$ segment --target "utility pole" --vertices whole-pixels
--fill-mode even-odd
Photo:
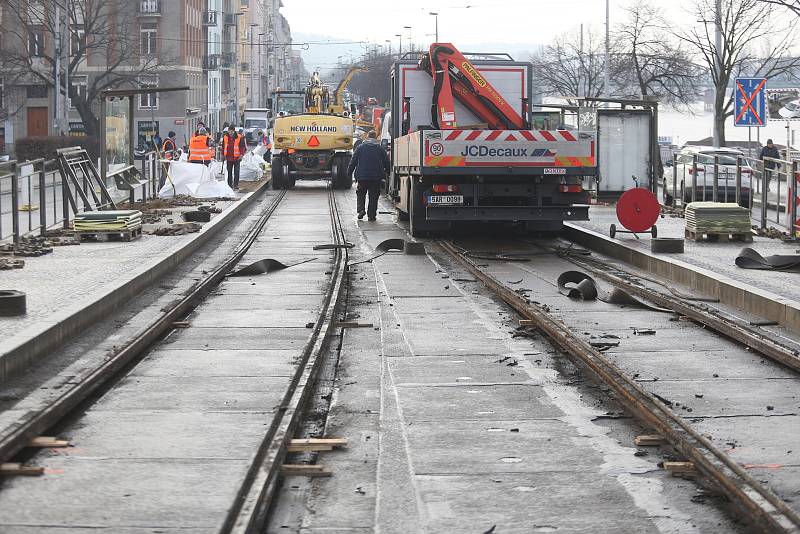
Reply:
[[[55,37],[54,41],[55,47],[54,78],[54,103],[53,126],[54,132],[57,136],[62,132],[61,123],[62,115],[60,110],[61,96],[60,70],[61,68],[61,25],[60,6],[57,2],[55,5],[55,17],[53,23],[55,31]]]
[[[715,78],[717,87],[718,92],[721,75],[721,60],[722,39],[721,30],[721,0],[716,0],[714,20],[715,20],[715,40],[714,63]],[[717,149],[720,145],[720,136],[717,127],[717,116],[720,110],[717,109],[717,100],[715,91],[715,106],[713,132],[713,146]],[[724,129],[724,121],[722,126]]]
[[[439,39],[438,18],[438,12],[431,12],[428,14],[435,17],[435,42],[439,43]]]
[[[605,40],[605,53],[604,76],[604,93],[606,98],[610,98],[610,78],[609,74],[610,54],[610,0],[606,0],[606,17]],[[606,102],[606,107],[609,105]]]
[[[394,34],[396,35],[394,36],[399,38],[399,46],[398,59],[402,58],[402,34]]]

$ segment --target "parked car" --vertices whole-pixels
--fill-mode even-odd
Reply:
[[[783,118],[789,119],[793,119],[800,118],[800,99],[796,99],[789,102],[779,109],[778,114]]]
[[[691,202],[692,198],[691,190],[693,182],[696,186],[695,195],[695,201],[711,201],[713,197],[713,186],[715,175],[714,158],[718,157],[718,168],[717,185],[719,202],[735,202],[736,194],[736,175],[737,157],[744,156],[741,150],[723,147],[718,148],[703,146],[686,146],[678,154],[675,167],[677,179],[677,194],[673,187],[673,172],[664,172],[663,197],[665,204],[670,204],[675,196],[679,196],[682,190],[684,202]],[[740,205],[750,208],[751,202],[753,168],[745,159],[741,161],[741,190]],[[697,159],[697,177],[693,180],[694,167],[693,162],[695,155]]]

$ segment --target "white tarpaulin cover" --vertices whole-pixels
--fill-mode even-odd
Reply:
[[[179,195],[184,195],[201,198],[235,197],[234,191],[223,181],[218,180],[217,176],[221,174],[222,168],[222,162],[212,161],[209,166],[179,161],[170,162],[169,178],[159,192],[159,198],[169,198]]]

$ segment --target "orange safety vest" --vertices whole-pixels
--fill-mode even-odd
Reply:
[[[208,141],[209,137],[206,135],[198,135],[191,138],[189,146],[189,161],[210,161],[213,159],[214,153],[212,148],[208,146]]]
[[[172,160],[174,152],[176,148],[174,141],[170,138],[168,138],[163,142],[162,151],[162,155],[165,159]]]
[[[241,156],[240,141],[242,137],[235,133],[234,140],[234,147],[233,153],[234,159],[238,160]],[[228,153],[228,147],[230,136],[226,134],[223,138],[223,158],[226,158]]]

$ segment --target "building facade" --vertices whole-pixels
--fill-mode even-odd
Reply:
[[[136,97],[133,135],[140,146],[151,146],[156,132],[163,137],[171,130],[177,132],[178,144],[186,143],[201,122],[213,133],[220,132],[224,123],[240,124],[244,109],[251,107],[268,107],[268,93],[276,87],[293,87],[301,76],[294,71],[303,65],[292,51],[290,26],[280,12],[281,0],[117,0],[106,3],[113,23],[106,26],[109,34],[124,36],[136,50],[128,64],[114,67],[129,78],[116,84],[112,88],[148,87],[189,87],[186,91]],[[7,0],[0,3],[0,59],[4,49],[30,55],[33,61],[48,76],[34,76],[0,60],[0,150],[9,151],[15,139],[30,136],[55,135],[83,135],[87,130],[77,109],[72,105],[64,112],[65,97],[57,99],[52,73],[54,69],[36,56],[58,57],[63,65],[70,60],[70,52],[85,38],[84,21],[75,18],[70,28],[54,23],[59,18],[50,10],[53,3],[42,0]],[[94,50],[68,73],[72,96],[84,93],[107,69],[109,58]],[[32,6],[39,8],[50,23],[21,19],[31,25],[27,36],[9,27],[20,22],[9,16],[9,8],[24,14]],[[71,50],[59,49],[57,43],[68,43]],[[99,101],[91,104],[96,116],[99,112]],[[71,5],[84,0],[65,0]],[[9,1],[20,5],[9,7]]]

